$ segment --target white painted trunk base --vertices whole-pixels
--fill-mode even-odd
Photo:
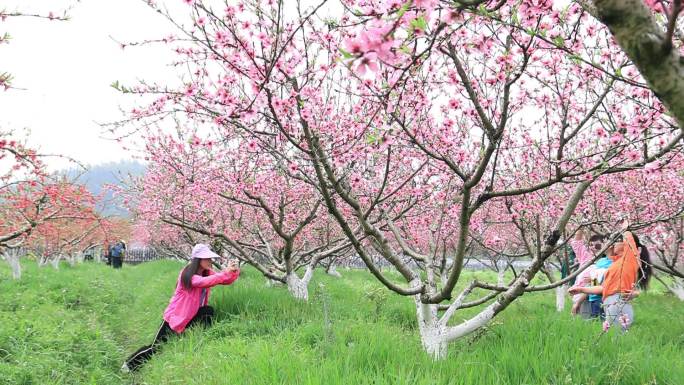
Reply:
[[[494,316],[493,304],[488,306],[473,317],[464,321],[457,325],[453,326],[448,326],[448,322],[455,312],[453,308],[447,309],[440,318],[438,315],[437,305],[431,304],[425,304],[420,301],[420,295],[416,295],[414,298],[421,342],[424,349],[431,357],[434,361],[446,359],[448,352],[448,344],[466,336],[475,331],[488,324]],[[459,297],[453,303],[461,303],[464,298]]]
[[[21,256],[19,250],[15,249],[8,249],[2,253],[2,259],[6,260],[10,267],[12,272],[12,277],[17,280],[21,278],[21,271],[20,258]]]
[[[43,256],[42,256],[37,259],[37,264],[39,268],[43,267],[48,264],[49,261],[47,257]]]
[[[425,304],[420,301],[419,296],[415,296],[416,311],[422,345],[425,351],[435,360],[441,360],[447,357],[448,349],[448,342],[446,338],[446,327],[442,326],[437,314],[437,306],[433,304]]]
[[[273,279],[267,278],[266,277],[265,285],[266,287],[270,287],[269,288],[278,286],[283,284],[281,282]]]
[[[555,288],[556,294],[556,310],[559,312],[563,312],[565,305],[566,294],[568,287],[567,283],[563,285],[559,286]]]
[[[296,274],[289,274],[286,279],[288,290],[292,295],[295,298],[299,300],[308,301],[308,280],[303,280],[297,277]]]
[[[448,342],[446,338],[446,329],[438,326],[433,326],[431,327],[426,327],[420,328],[421,343],[425,351],[435,360],[442,360],[446,358],[448,353]]]
[[[13,279],[17,279],[17,280],[21,278],[21,271],[20,258],[17,256],[6,256],[7,261],[10,266],[12,271],[12,275]]]
[[[669,289],[680,301],[684,301],[684,280],[680,278],[675,278],[674,284],[669,287]]]
[[[337,278],[341,278],[342,276],[337,270],[335,266],[332,266],[325,272],[329,275],[333,276]]]

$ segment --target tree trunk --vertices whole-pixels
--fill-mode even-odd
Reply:
[[[299,300],[308,301],[308,280],[300,279],[293,271],[292,273],[288,274],[286,280],[288,290],[293,296],[295,298]]]
[[[499,269],[497,276],[497,284],[500,286],[505,286],[505,269]]]
[[[330,265],[326,271],[327,274],[333,276],[337,278],[341,278],[342,277],[340,273],[336,270],[336,266],[334,265]]]
[[[50,262],[54,269],[58,270],[59,268],[59,263],[61,259],[61,255],[58,255],[54,257]]]
[[[19,253],[13,250],[4,252],[4,257],[7,261],[10,266],[12,271],[12,275],[13,279],[17,279],[17,280],[21,278],[21,271],[20,258]]]
[[[446,268],[444,269],[443,269],[440,275],[441,282],[442,286],[446,285],[446,284],[448,280],[448,273]]]
[[[675,278],[674,279],[674,283],[671,285],[667,286],[670,292],[678,298],[679,300],[684,301],[684,279],[682,279],[677,277]]]
[[[419,330],[422,345],[424,349],[435,361],[446,359],[448,351],[448,342],[446,338],[446,328],[442,326],[437,315],[437,306],[432,304],[425,304],[420,301],[419,296],[415,296],[416,307]]]
[[[39,268],[44,267],[49,261],[47,256],[42,255],[37,258],[37,264]]]
[[[681,128],[684,128],[684,64],[677,48],[673,48],[667,39],[663,30],[656,21],[650,9],[648,9],[642,0],[593,0],[592,2],[596,9],[596,15],[599,20],[608,27],[618,44],[637,67],[649,86],[673,115]]]
[[[269,288],[281,285],[283,283],[281,282],[267,277],[265,282],[265,286]]]
[[[556,308],[558,312],[563,312],[565,305],[566,294],[568,287],[567,283],[563,285],[559,286],[555,288],[556,294]]]

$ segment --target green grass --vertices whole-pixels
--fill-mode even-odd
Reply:
[[[380,384],[682,384],[684,377],[684,304],[656,289],[635,300],[636,322],[626,336],[613,333],[601,336],[599,323],[579,320],[555,311],[554,292],[528,294],[505,310],[489,327],[450,345],[448,359],[433,363],[421,349],[411,300],[390,294],[379,308],[364,294],[379,285],[365,272],[341,270],[342,280],[316,273],[311,286],[310,304],[297,302],[282,287],[266,288],[264,278],[249,268],[233,286],[215,288],[210,301],[217,311],[217,322],[209,329],[190,329],[179,338],[173,338],[137,375],[121,374],[118,370],[124,358],[140,346],[149,343],[159,325],[163,311],[173,291],[180,264],[168,260],[115,270],[88,262],[74,268],[64,265],[58,271],[26,261],[21,281],[12,281],[7,265],[0,265],[0,384]],[[455,315],[456,320],[474,314],[476,308]]]

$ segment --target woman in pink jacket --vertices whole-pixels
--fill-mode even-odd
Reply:
[[[198,244],[193,247],[191,261],[180,273],[174,295],[164,313],[163,320],[152,344],[144,346],[131,355],[122,366],[123,372],[135,371],[157,351],[159,344],[167,340],[170,335],[182,333],[187,327],[199,323],[206,326],[210,325],[213,314],[213,308],[207,305],[211,287],[218,285],[229,285],[237,279],[240,273],[236,262],[232,261],[224,271],[216,273],[210,269],[213,258],[219,258],[219,256],[211,251],[207,245]]]

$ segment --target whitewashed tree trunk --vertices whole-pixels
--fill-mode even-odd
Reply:
[[[474,316],[454,326],[448,326],[448,322],[474,287],[474,283],[463,291],[452,303],[441,317],[437,317],[437,305],[423,304],[420,300],[420,294],[413,297],[416,304],[421,341],[426,352],[435,360],[441,360],[447,357],[449,343],[464,337],[488,324],[494,317],[498,313],[520,295],[529,281],[526,273],[516,279],[507,292],[502,293],[498,299]],[[412,282],[413,286],[420,284],[418,280]]]
[[[79,264],[83,263],[84,262],[85,254],[82,252],[77,252],[75,255],[75,262]]]
[[[434,360],[441,360],[446,358],[448,351],[448,342],[446,338],[446,329],[441,323],[437,315],[437,305],[425,304],[420,302],[419,296],[416,296],[415,299],[419,331],[423,348]]]
[[[500,286],[505,286],[505,269],[499,269],[497,276],[497,284]]]
[[[326,272],[327,274],[333,276],[337,278],[341,278],[342,276],[337,270],[335,265],[333,265],[329,267]]]
[[[17,280],[21,278],[21,274],[20,255],[19,251],[15,249],[9,249],[11,250],[6,250],[3,254],[4,259],[7,261],[10,266],[12,273],[12,277]]]
[[[568,287],[567,283],[563,285],[559,286],[555,288],[556,294],[556,308],[558,312],[563,312],[565,305],[566,294]]]
[[[65,260],[68,262],[71,267],[74,267],[76,264],[76,256],[73,254],[67,254],[67,256],[65,256]]]
[[[300,279],[294,272],[287,275],[286,281],[288,290],[295,298],[299,300],[308,301],[308,280]]]
[[[306,269],[304,276],[301,278],[298,277],[295,272],[291,272],[287,274],[286,281],[287,286],[289,292],[297,299],[301,300],[308,301],[308,285],[313,275],[314,268],[317,261],[313,261]]]
[[[37,264],[39,268],[43,267],[48,264],[49,260],[48,256],[42,255],[37,258]]]
[[[265,282],[265,286],[269,288],[281,285],[283,283],[281,282],[267,277]]]
[[[61,255],[56,255],[50,262],[54,269],[58,270],[59,268],[59,263],[62,257]]]
[[[668,286],[668,288],[679,300],[684,301],[684,280],[680,278],[674,278],[674,282],[672,285]]]

